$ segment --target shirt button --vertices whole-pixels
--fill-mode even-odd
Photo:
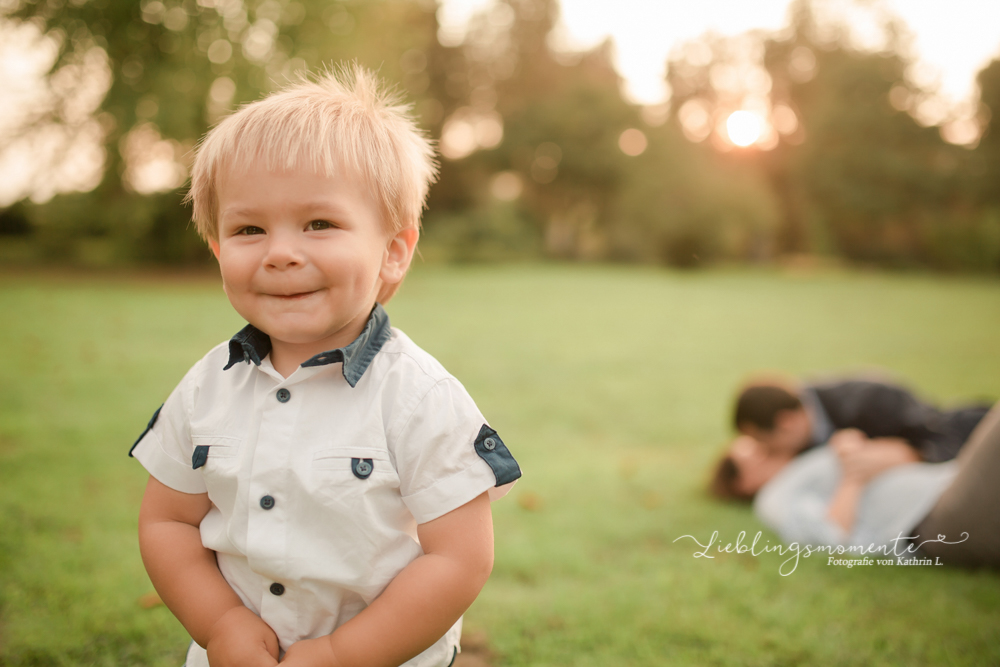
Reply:
[[[260,505],[263,509],[268,510],[272,509],[275,504],[275,499],[269,495],[264,495],[260,500]]]
[[[269,589],[272,594],[276,596],[281,596],[285,591],[285,587],[281,584],[276,582],[271,584]]]
[[[496,447],[496,443],[495,438],[489,437],[484,440],[484,448],[489,451],[493,451]]]
[[[289,401],[291,395],[288,389],[282,388],[277,391],[276,396],[277,400],[282,403],[285,403]]]

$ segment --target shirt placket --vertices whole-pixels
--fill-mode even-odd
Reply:
[[[292,454],[294,428],[303,404],[300,387],[285,380],[277,384],[265,381],[260,383],[260,425],[248,483],[247,558],[250,569],[264,575],[260,610],[262,619],[270,625],[281,641],[283,648],[296,639],[296,626],[299,590],[289,568],[288,538],[291,528],[294,484],[289,466]]]

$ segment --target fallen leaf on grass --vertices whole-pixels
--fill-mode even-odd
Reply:
[[[481,630],[463,633],[462,640],[462,651],[456,658],[454,667],[490,667],[492,656],[485,631]]]
[[[463,651],[480,652],[488,651],[488,634],[483,630],[472,630],[463,632],[461,640]]]
[[[662,497],[656,491],[646,491],[641,498],[641,503],[644,508],[649,509],[654,509],[660,506],[662,502]]]
[[[628,480],[632,479],[637,474],[639,467],[639,463],[636,457],[629,456],[622,459],[619,465],[619,473],[622,478]]]
[[[479,655],[470,653],[463,652],[456,656],[454,667],[490,667],[490,664],[487,659]]]
[[[565,628],[566,624],[565,620],[562,616],[556,615],[550,615],[545,621],[547,627],[551,630],[560,630]]]
[[[138,598],[138,603],[141,608],[146,609],[151,609],[164,604],[162,600],[156,592],[152,591]]]
[[[543,503],[542,499],[538,494],[531,492],[524,492],[518,496],[518,504],[524,509],[530,511],[539,511],[542,507]]]
[[[78,527],[71,527],[63,530],[62,536],[65,541],[77,544],[83,541],[83,531]]]

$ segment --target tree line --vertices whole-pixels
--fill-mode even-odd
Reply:
[[[498,0],[474,19],[463,42],[440,39],[436,3],[431,0],[24,0],[0,5],[0,22],[37,31],[54,52],[45,98],[0,139],[0,150],[35,150],[42,175],[58,173],[69,149],[41,151],[58,127],[67,147],[75,138],[92,136],[104,159],[86,192],[65,192],[38,203],[26,197],[0,211],[0,257],[7,262],[200,264],[211,258],[189,224],[190,210],[182,205],[186,162],[197,139],[222,115],[305,72],[351,59],[376,70],[400,88],[443,153],[441,179],[431,190],[424,226],[423,256],[448,261],[494,261],[540,257],[696,266],[716,262],[765,262],[791,255],[820,255],[880,266],[1000,271],[1000,59],[979,72],[980,105],[973,121],[980,139],[971,147],[945,142],[938,127],[918,122],[915,109],[931,95],[909,80],[904,31],[887,19],[883,46],[862,48],[853,43],[848,26],[825,24],[813,0],[793,2],[788,30],[727,38],[709,35],[675,50],[668,64],[669,108],[640,108],[624,99],[609,42],[582,53],[556,53],[547,41],[559,14],[557,0]],[[742,149],[725,140],[725,117],[751,100],[769,120],[766,139]]]

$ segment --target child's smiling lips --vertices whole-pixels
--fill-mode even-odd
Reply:
[[[266,295],[280,300],[291,301],[304,299],[319,292],[319,290],[308,291],[288,294],[272,293]]]

